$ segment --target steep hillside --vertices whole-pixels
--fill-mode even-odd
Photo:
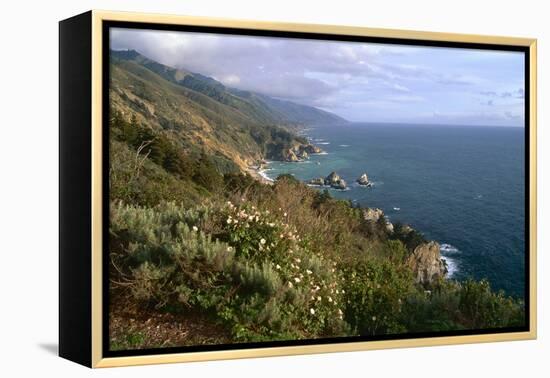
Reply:
[[[313,108],[227,87],[211,78],[159,64],[133,51],[114,52],[111,60],[109,172],[109,344],[111,350],[307,339],[353,336],[369,336],[518,327],[526,323],[524,303],[491,290],[487,281],[457,282],[445,279],[447,268],[440,255],[440,247],[409,226],[396,224],[390,227],[381,210],[356,207],[351,201],[333,199],[328,191],[316,190],[288,175],[282,175],[267,185],[243,173],[266,158],[296,161],[320,151],[295,132],[302,125],[340,121],[336,116]]]
[[[223,172],[242,170],[265,159],[286,159],[291,149],[300,150],[301,145],[307,146],[307,141],[292,132],[298,126],[320,122],[345,122],[341,118],[314,108],[274,99],[259,94],[231,89],[211,78],[195,73],[166,66],[147,58],[135,51],[111,51],[111,75],[110,98],[112,110],[119,113],[128,120],[133,117],[138,122],[166,136],[189,154],[205,153],[212,156],[217,167]]]

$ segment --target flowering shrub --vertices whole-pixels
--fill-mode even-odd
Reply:
[[[117,202],[111,203],[110,244],[110,289],[117,307],[124,304],[185,315],[197,314],[227,332],[233,342],[300,339],[353,335],[372,335],[524,325],[523,303],[492,291],[486,282],[435,281],[429,288],[416,284],[406,263],[407,250],[401,240],[366,239],[359,229],[344,234],[340,207],[329,203],[321,216],[331,218],[336,211],[341,238],[331,240],[326,244],[311,242],[318,237],[303,222],[313,219],[316,209],[300,218],[288,207],[259,209],[250,201],[241,199],[233,202],[207,204],[192,208],[169,202],[150,207],[135,206]],[[332,246],[339,240],[345,240],[350,249],[341,249],[336,254]],[[306,212],[307,208],[301,207],[299,212]]]
[[[238,207],[230,203],[216,208],[203,207],[192,210],[185,210],[172,203],[163,204],[153,208],[142,208],[119,204],[113,204],[111,220],[112,246],[111,254],[118,276],[114,281],[128,286],[134,298],[161,307],[198,307],[230,327],[236,339],[242,341],[294,338],[309,338],[327,335],[339,335],[347,329],[343,320],[341,278],[333,262],[309,250],[301,238],[284,220],[285,214],[272,214],[245,207]],[[201,231],[206,226],[215,230],[215,239]]]

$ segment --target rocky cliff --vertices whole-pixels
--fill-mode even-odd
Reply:
[[[439,278],[444,278],[447,273],[447,268],[445,262],[441,257],[439,243],[432,241],[430,242],[421,244],[415,248],[413,252],[409,257],[407,263],[414,273],[416,282],[424,284],[430,283]]]

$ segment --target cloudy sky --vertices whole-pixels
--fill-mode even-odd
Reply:
[[[337,114],[351,121],[510,126],[524,126],[524,62],[522,53],[392,45],[224,35],[125,29],[111,29],[111,49],[134,49],[146,56],[163,64],[196,72],[215,78],[228,86],[255,91],[275,97],[317,107]]]

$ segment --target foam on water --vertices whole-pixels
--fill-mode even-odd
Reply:
[[[274,180],[267,175],[266,170],[258,170],[258,173],[260,176],[268,181],[273,182]]]
[[[448,257],[444,255],[442,259],[446,261],[447,267],[448,272],[447,275],[448,278],[452,278],[456,273],[458,270],[458,268],[456,260]]]
[[[460,253],[460,250],[454,246],[448,243],[441,243],[440,248],[442,259],[446,260],[448,272],[448,278],[452,278],[454,274],[458,273],[458,264],[457,259],[453,257],[449,257],[449,255],[456,255]]]
[[[455,247],[450,244],[447,243],[443,243],[440,245],[440,249],[442,253],[449,254],[455,254],[459,252],[459,250]]]

